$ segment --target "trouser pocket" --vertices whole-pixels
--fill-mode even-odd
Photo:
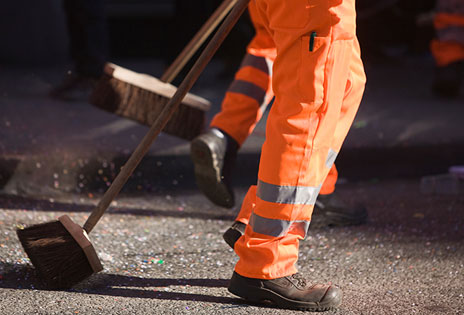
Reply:
[[[330,37],[319,37],[303,36],[301,39],[301,62],[298,71],[298,88],[300,95],[302,101],[318,107],[323,103],[325,86],[324,85],[326,74],[326,66],[330,44]]]
[[[325,90],[324,110],[326,109],[334,112],[338,118],[347,88],[347,84],[350,74],[350,64],[352,56],[353,46],[353,39],[344,39],[342,40],[337,40],[332,43],[329,52],[326,67]]]

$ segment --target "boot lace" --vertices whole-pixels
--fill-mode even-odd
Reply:
[[[294,279],[296,281],[297,285],[301,287],[305,287],[307,283],[306,279],[300,274],[299,273],[295,273],[295,274],[290,276],[290,278]]]

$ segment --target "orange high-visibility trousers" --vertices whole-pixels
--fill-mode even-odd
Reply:
[[[437,66],[443,67],[455,62],[464,60],[464,1],[460,0],[438,0],[437,5],[437,13],[434,19],[434,24],[436,32],[436,38],[431,41],[431,51],[435,59]]]
[[[253,131],[256,125],[259,121],[274,95],[271,82],[271,70],[276,54],[276,48],[273,40],[257,15],[254,2],[252,1],[249,8],[250,17],[255,29],[255,35],[247,48],[247,53],[244,57],[232,83],[228,88],[221,106],[221,111],[215,116],[211,122],[210,127],[215,127],[225,132],[235,140],[236,140],[240,147],[246,139]],[[330,194],[334,192],[336,183],[338,178],[338,172],[334,163],[326,179],[323,183],[319,194]]]
[[[250,188],[242,205],[243,217],[249,216],[249,221],[244,235],[235,243],[235,250],[240,258],[234,270],[241,275],[252,278],[271,279],[290,275],[296,272],[299,240],[305,237],[311,218],[312,210],[323,181],[331,168],[352,123],[363,93],[365,78],[358,45],[355,34],[355,0],[295,0],[291,1],[269,0],[254,0],[250,6],[274,42],[277,53],[273,68],[272,84],[275,100],[268,117],[265,142],[262,149],[257,185]],[[248,48],[253,49],[252,42]]]

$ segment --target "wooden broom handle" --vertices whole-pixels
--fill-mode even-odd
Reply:
[[[83,228],[89,234],[93,228],[122,188],[147,152],[155,139],[167,123],[181,102],[198,78],[221,44],[238,20],[247,7],[249,0],[239,0],[223,23],[210,41],[178,88],[176,92],[166,105],[161,113],[142,140],[131,155],[99,202],[86,221]]]
[[[160,79],[160,80],[164,82],[171,83],[185,65],[209,36],[218,25],[230,11],[235,4],[236,4],[237,0],[224,0],[218,8],[214,12],[200,29],[185,47],[178,56],[163,74]]]

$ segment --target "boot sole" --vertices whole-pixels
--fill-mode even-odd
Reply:
[[[223,237],[224,241],[233,249],[234,249],[234,246],[237,241],[237,240],[244,234],[239,231],[235,229],[231,228],[230,228],[224,232]]]
[[[217,155],[205,142],[200,139],[194,139],[191,144],[191,156],[194,166],[194,172],[197,185],[207,198],[217,205],[227,208],[230,208],[234,206],[234,198],[233,194],[226,185],[221,177],[221,171]]]
[[[273,303],[280,308],[290,309],[304,311],[317,311],[319,312],[333,310],[337,308],[341,303],[341,299],[325,303],[309,302],[305,302],[289,299],[271,290],[264,288],[259,288],[252,286],[250,286],[236,278],[232,278],[228,288],[229,292],[246,300],[255,303],[262,303],[269,301]]]

